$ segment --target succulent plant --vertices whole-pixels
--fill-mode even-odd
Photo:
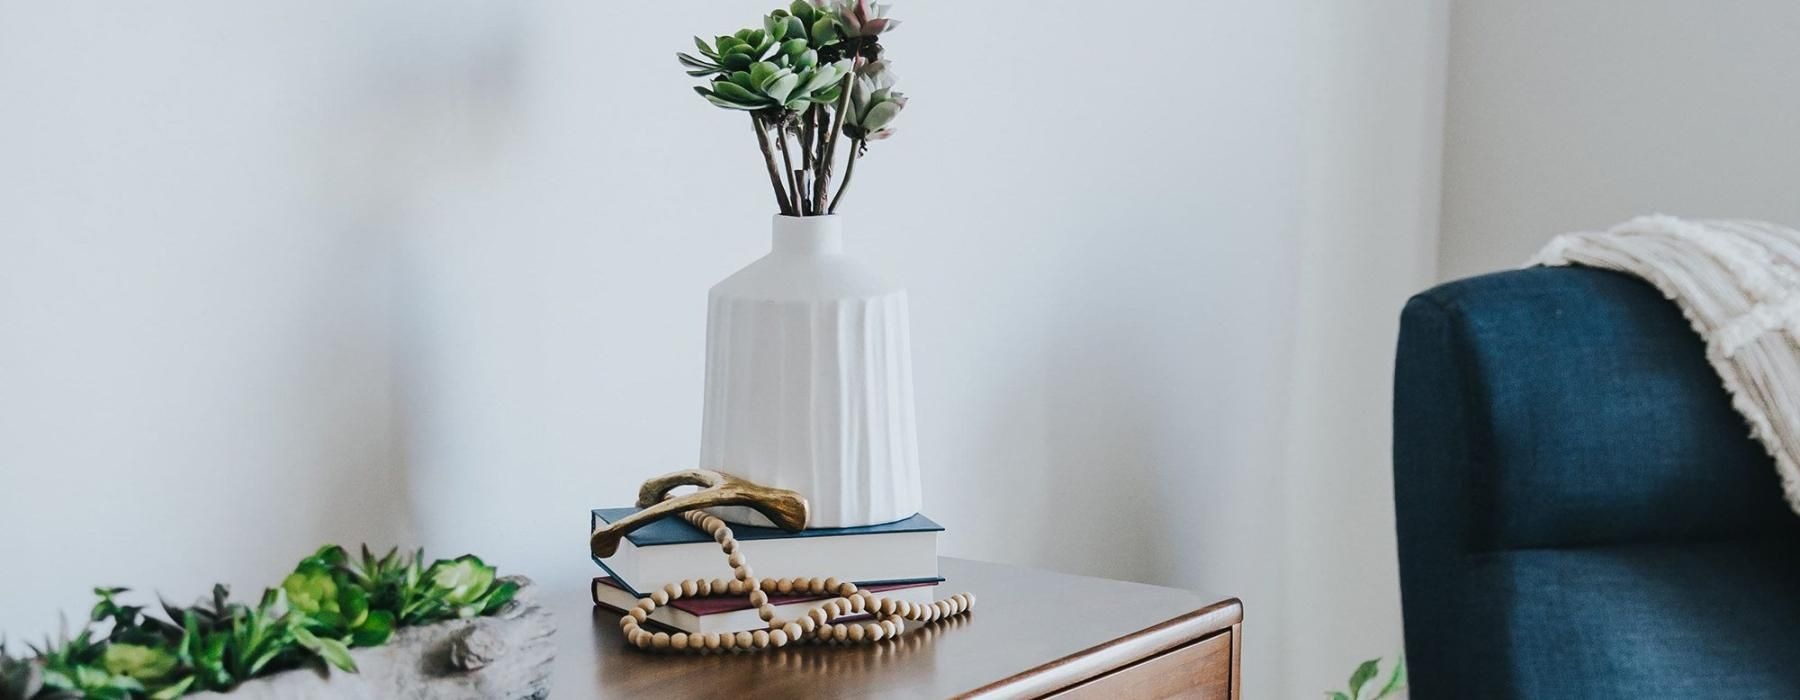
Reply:
[[[905,106],[907,101],[904,95],[893,90],[896,78],[887,60],[872,62],[858,70],[852,89],[850,101],[850,110],[846,115],[845,134],[858,141],[874,141],[884,139],[893,134],[895,130],[888,127]]]
[[[861,0],[792,0],[789,6],[764,15],[761,27],[746,29],[708,41],[693,39],[700,55],[676,54],[691,76],[710,79],[694,90],[718,108],[749,112],[773,192],[783,215],[812,216],[834,212],[860,155],[870,141],[881,140],[894,133],[889,126],[906,104],[906,96],[894,91],[879,36],[898,27],[899,21],[888,16],[890,6]],[[827,197],[837,163],[840,135],[854,141],[836,197]]]
[[[378,646],[385,643],[392,633],[397,621],[392,611],[371,608],[369,591],[348,581],[348,575],[318,562],[303,562],[297,570],[283,581],[282,587],[287,596],[290,610],[306,616],[302,624],[308,632],[325,635],[358,647]]]
[[[886,17],[891,8],[889,4],[871,4],[866,0],[838,0],[834,8],[846,37],[873,37],[896,29],[900,24],[899,20]]]
[[[119,604],[122,588],[95,588],[98,599],[80,633],[31,647],[29,658],[14,658],[0,642],[0,700],[41,700],[74,698],[171,700],[193,691],[228,691],[249,679],[301,666],[316,659],[344,671],[357,671],[350,648],[385,644],[395,627],[492,613],[513,599],[521,584],[496,578],[496,570],[470,555],[425,566],[423,552],[401,557],[395,549],[378,559],[363,547],[361,560],[351,560],[340,546],[325,546],[301,561],[279,588],[267,589],[254,607],[231,601],[228,588],[215,584],[210,598],[185,608],[162,603],[167,621],[144,614],[143,607]]]

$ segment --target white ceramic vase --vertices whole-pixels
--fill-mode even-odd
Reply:
[[[762,484],[795,490],[809,498],[812,528],[852,527],[897,521],[917,514],[922,496],[917,456],[906,292],[845,253],[840,216],[775,217],[771,252],[713,287],[709,297],[705,393],[700,466],[734,474]],[[736,523],[768,525],[768,521],[748,507],[718,508],[719,517]]]

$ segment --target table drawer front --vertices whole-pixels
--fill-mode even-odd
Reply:
[[[1173,697],[1227,700],[1234,697],[1233,688],[1232,634],[1224,631],[1051,694],[1051,698],[1117,700],[1124,698],[1169,698]]]

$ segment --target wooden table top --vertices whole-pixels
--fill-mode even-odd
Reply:
[[[544,603],[558,616],[558,655],[551,689],[554,697],[709,697],[729,693],[760,697],[822,696],[839,697],[947,697],[961,695],[1021,696],[1048,693],[1110,670],[1227,629],[1242,620],[1242,606],[1236,599],[1210,596],[1184,590],[943,557],[938,598],[965,591],[977,594],[978,606],[968,615],[927,625],[912,624],[902,637],[870,646],[800,646],[753,654],[686,656],[647,653],[627,648],[620,633],[617,612],[592,605],[589,591],[546,586]]]

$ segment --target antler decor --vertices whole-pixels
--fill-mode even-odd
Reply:
[[[647,480],[641,487],[636,504],[641,510],[593,532],[590,538],[591,553],[596,557],[605,558],[615,554],[621,540],[625,535],[658,519],[697,509],[734,505],[751,507],[761,513],[777,526],[789,532],[803,530],[809,519],[809,506],[804,497],[791,490],[763,486],[731,475],[709,470],[696,469],[673,472]],[[668,493],[679,486],[697,486],[701,489],[691,494],[669,498]]]
[[[807,502],[797,492],[766,487],[726,474],[705,470],[689,470],[656,477],[642,485],[637,506],[643,509],[591,534],[591,548],[597,557],[611,556],[624,534],[659,518],[676,514],[717,541],[733,572],[733,579],[690,579],[666,584],[643,599],[619,620],[627,643],[641,650],[710,653],[735,650],[757,651],[799,643],[874,643],[906,633],[906,622],[929,623],[961,615],[973,608],[976,599],[973,593],[962,593],[927,604],[884,598],[833,577],[756,578],[728,524],[701,508],[722,505],[745,505],[756,509],[780,526],[791,531],[802,529],[807,519]],[[651,632],[641,626],[656,609],[682,597],[745,595],[766,625],[764,629],[726,633]],[[834,596],[792,619],[777,618],[769,595],[795,593]],[[699,492],[671,498],[667,492],[682,484],[702,487]],[[874,622],[843,622],[839,620],[864,615],[874,618]]]

